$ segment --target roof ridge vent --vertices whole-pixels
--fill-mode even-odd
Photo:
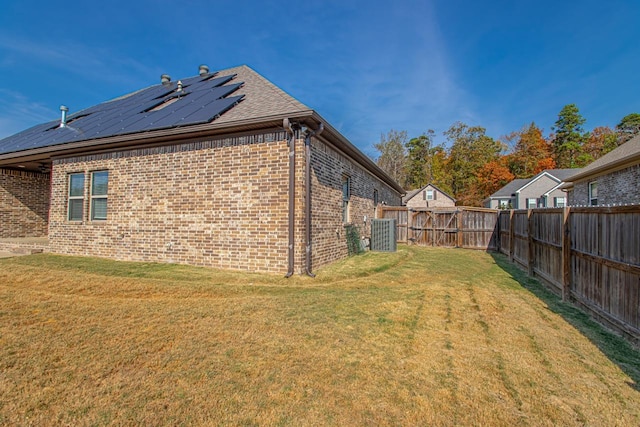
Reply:
[[[202,78],[203,77],[209,74],[209,68],[207,65],[203,64],[202,63],[199,67],[199,74]]]
[[[67,123],[67,114],[69,110],[68,106],[62,105],[58,108],[60,108],[61,114],[61,119],[59,127],[62,128],[66,127]]]
[[[171,77],[167,74],[162,74],[161,77],[161,83],[166,86],[167,85],[169,85],[171,81]]]

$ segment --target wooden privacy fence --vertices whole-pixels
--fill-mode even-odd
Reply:
[[[406,207],[383,207],[380,211],[380,218],[395,218],[397,226],[397,241],[401,243],[410,243],[427,246],[454,247],[477,249],[492,249],[497,250],[497,232],[496,228],[498,212],[492,209],[474,208],[469,207],[441,208],[432,209],[428,208],[410,209]]]
[[[396,218],[398,242],[434,246],[497,250],[508,256],[510,260],[528,271],[529,275],[542,278],[566,300],[574,302],[634,340],[640,343],[640,205],[619,207],[581,207],[499,211],[478,208],[458,207],[450,209],[409,209],[405,207],[383,207],[380,211],[380,218]]]
[[[528,271],[530,275],[539,276],[560,292],[564,299],[574,301],[614,327],[630,336],[635,340],[640,340],[640,206],[619,207],[589,207],[503,211],[499,213],[498,223],[499,237],[497,241],[499,250]]]

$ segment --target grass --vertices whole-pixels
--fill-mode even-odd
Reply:
[[[479,252],[401,246],[397,254],[367,253],[318,270],[316,279],[239,273],[174,265],[113,262],[101,259],[38,255],[0,260],[0,424],[9,425],[199,425],[500,425],[517,426],[590,425],[623,426],[640,424],[640,353],[507,263],[502,256]]]

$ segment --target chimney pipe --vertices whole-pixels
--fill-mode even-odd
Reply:
[[[167,74],[162,74],[161,77],[161,83],[164,85],[168,85],[171,81],[171,77]]]
[[[69,109],[67,106],[63,105],[60,106],[61,115],[61,119],[59,127],[62,128],[66,127],[67,119],[67,114],[69,110]]]
[[[202,63],[199,67],[199,75],[202,77],[207,76],[205,75],[209,74],[209,68],[207,65],[203,64]]]

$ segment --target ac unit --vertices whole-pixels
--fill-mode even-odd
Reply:
[[[397,249],[396,222],[395,217],[390,219],[371,219],[371,251],[395,252]]]

